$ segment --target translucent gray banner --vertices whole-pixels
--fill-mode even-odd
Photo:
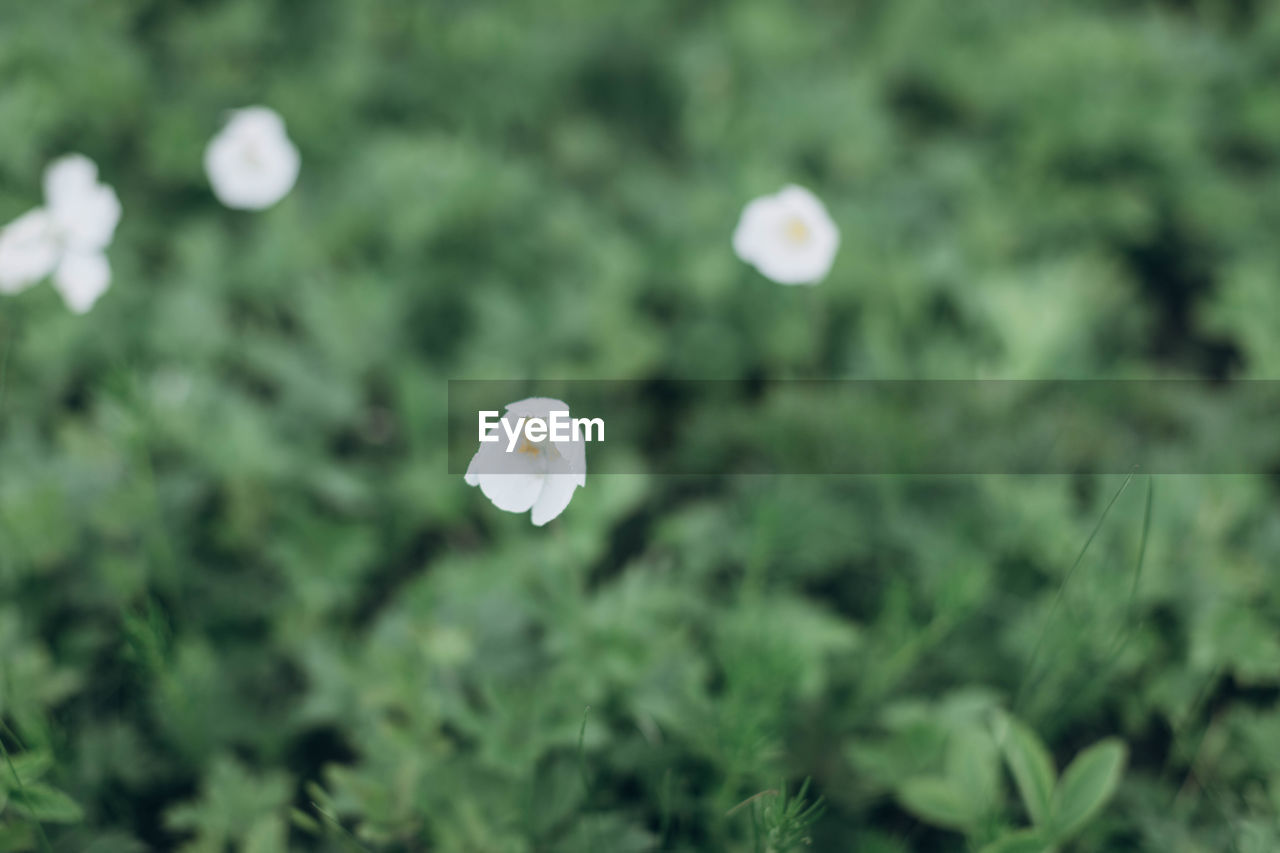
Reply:
[[[1280,472],[1280,381],[1224,381],[1174,380],[927,380],[605,381],[453,380],[448,383],[449,472],[453,474],[522,472],[544,446],[523,432],[513,441],[509,436],[519,418],[497,423],[508,405],[534,397],[565,402],[569,418],[602,422],[602,435],[585,442],[586,470],[592,474],[715,475],[732,474],[905,474],[928,475],[1117,473],[1190,474],[1235,474]],[[489,412],[490,434],[499,440],[482,445],[479,440],[481,412]]]

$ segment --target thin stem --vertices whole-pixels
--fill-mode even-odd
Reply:
[[[1131,471],[1109,501],[1077,556],[1064,577],[1055,594],[1048,614],[1043,621],[1040,633],[1029,660],[1022,679],[1016,692],[1013,704],[1013,714],[1018,717],[1025,689],[1028,685],[1054,616],[1062,600],[1065,589],[1081,564],[1089,548],[1101,529],[1114,505],[1136,474]]]

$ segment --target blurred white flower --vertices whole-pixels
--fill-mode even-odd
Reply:
[[[552,441],[550,437],[540,441],[530,441],[527,434],[521,434],[514,450],[509,452],[507,438],[490,443],[483,443],[469,464],[464,480],[470,485],[479,486],[486,497],[501,510],[517,513],[531,511],[531,521],[536,526],[541,526],[563,513],[578,486],[585,486],[585,444],[581,435],[566,441]],[[551,412],[569,412],[568,404],[551,398],[530,398],[508,405],[501,419],[503,426],[499,431],[514,435],[521,429],[522,418],[538,418],[549,423]]]
[[[0,231],[0,293],[15,294],[52,274],[54,286],[72,311],[82,314],[89,310],[110,284],[110,267],[104,252],[111,242],[121,215],[121,206],[114,189],[99,182],[97,166],[83,155],[71,154],[51,163],[44,174],[45,206],[26,213]]]
[[[832,266],[839,244],[839,232],[821,201],[809,191],[796,185],[788,185],[776,194],[755,199],[744,208],[733,236],[733,246],[738,257],[754,266],[759,272],[776,282],[787,285],[816,284],[826,276]]]
[[[259,210],[272,206],[287,194],[295,184],[300,168],[300,154],[286,134],[283,119],[274,110],[258,106],[234,111],[224,128],[211,141],[205,150],[204,165],[214,194],[225,206],[236,209]]]

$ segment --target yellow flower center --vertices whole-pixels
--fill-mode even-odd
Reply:
[[[794,244],[803,244],[809,241],[811,234],[810,228],[798,217],[792,217],[786,224],[784,233],[787,239]]]
[[[516,448],[518,453],[538,455],[540,452],[540,448],[535,444],[529,441],[528,437],[522,438],[520,445]]]

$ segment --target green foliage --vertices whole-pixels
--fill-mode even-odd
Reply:
[[[92,156],[123,201],[110,290],[88,317],[72,317],[46,285],[0,301],[0,738],[19,773],[0,767],[0,851],[561,851],[814,849],[896,853],[1276,850],[1279,845],[1280,521],[1275,477],[669,477],[596,475],[546,529],[497,510],[445,469],[447,379],[1276,377],[1280,204],[1280,113],[1273,102],[1280,6],[1268,3],[921,0],[556,3],[300,0],[0,2],[0,224],[38,204],[42,166],[69,150]],[[813,189],[842,230],[841,251],[827,281],[812,289],[775,286],[733,257],[729,237],[744,202],[790,181]],[[220,208],[202,175],[202,149],[229,110],[258,102],[278,108],[303,156],[298,187],[260,215]],[[735,401],[734,446],[768,447],[795,404],[769,395]],[[924,427],[907,416],[864,424],[899,459],[911,455]],[[672,436],[672,462],[695,462],[725,442],[714,430],[701,441]],[[726,411],[693,399],[690,423],[722,424]],[[815,424],[814,443],[849,440],[847,424]],[[1219,444],[1250,438],[1208,418]]]
[[[990,730],[974,721],[952,730],[941,774],[912,777],[899,784],[896,795],[906,809],[928,823],[961,832],[980,843],[994,835],[995,839],[982,846],[983,853],[1010,853],[1054,850],[1075,836],[1104,807],[1119,785],[1126,754],[1124,744],[1109,738],[1082,751],[1057,779],[1050,754],[1037,735],[1022,722],[998,711]],[[1001,755],[1013,779],[1024,808],[1034,825],[1027,829],[1003,829],[1001,816],[1007,812],[1000,776]]]
[[[745,807],[750,815],[753,852],[758,853],[791,853],[811,845],[810,828],[820,818],[824,808],[821,798],[811,803],[805,799],[810,780],[806,779],[794,795],[789,795],[785,782],[778,788],[759,793],[738,806],[732,812]]]
[[[291,786],[287,776],[278,772],[258,779],[232,759],[221,758],[213,761],[208,772],[207,783],[198,801],[173,807],[167,812],[166,823],[171,829],[192,834],[194,838],[182,848],[185,853],[202,853],[226,850],[230,843],[240,853],[282,853],[286,850],[287,806],[291,797]]]

